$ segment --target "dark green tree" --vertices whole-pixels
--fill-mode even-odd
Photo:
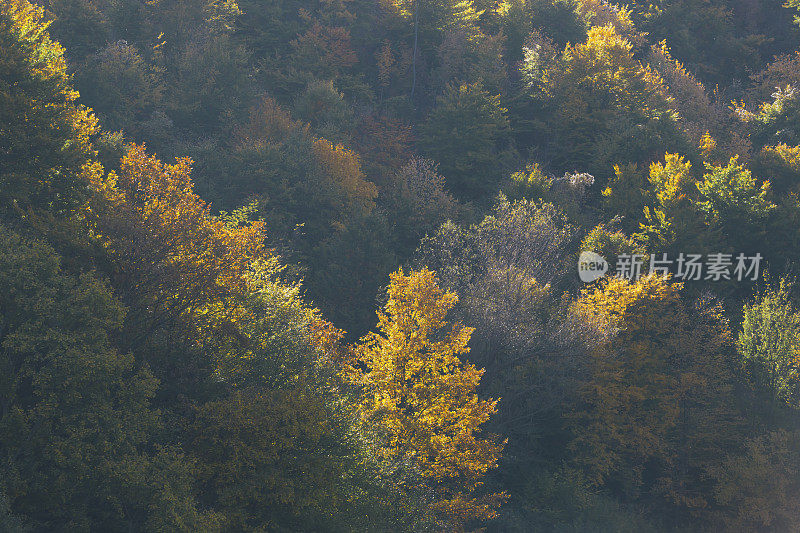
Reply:
[[[449,87],[437,101],[436,106],[421,128],[420,146],[424,154],[439,163],[439,171],[444,175],[449,189],[458,196],[471,199],[487,199],[494,196],[505,171],[515,164],[513,150],[510,145],[510,126],[499,96],[488,93],[480,83]]]

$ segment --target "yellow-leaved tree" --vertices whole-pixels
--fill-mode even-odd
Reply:
[[[539,64],[545,57],[533,52],[523,67],[534,82],[531,86],[541,88],[541,96],[549,115],[545,135],[558,154],[552,163],[566,170],[578,168],[598,176],[611,175],[614,164],[635,163],[644,164],[656,159],[666,149],[677,152],[688,151],[689,145],[674,110],[674,101],[659,73],[637,59],[633,44],[617,33],[613,24],[590,28],[585,43],[567,46],[559,58]]]
[[[362,414],[365,422],[386,430],[379,454],[390,464],[411,464],[436,492],[432,509],[443,528],[460,531],[469,522],[493,518],[505,494],[478,494],[486,471],[495,467],[505,443],[494,436],[478,438],[480,427],[496,411],[497,399],[479,399],[476,390],[484,371],[458,358],[469,351],[468,343],[473,329],[458,323],[448,323],[445,317],[458,300],[456,294],[444,291],[439,287],[435,273],[425,268],[405,275],[402,268],[391,275],[387,303],[379,313],[378,332],[368,334],[355,349],[358,362],[367,369],[360,377],[364,388]]]

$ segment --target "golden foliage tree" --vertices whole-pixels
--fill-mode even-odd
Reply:
[[[652,193],[651,204],[644,208],[644,221],[637,236],[651,251],[676,252],[680,249],[693,249],[704,248],[703,238],[696,229],[704,227],[702,214],[696,206],[698,196],[697,181],[693,175],[691,162],[679,155],[667,153],[663,162],[653,162],[650,166],[649,180]]]
[[[458,358],[469,352],[468,342],[474,329],[458,324],[449,324],[445,317],[457,301],[457,295],[440,289],[434,272],[425,268],[406,275],[401,269],[391,275],[387,303],[379,314],[378,333],[369,333],[356,348],[357,360],[368,369],[362,376],[364,388],[362,412],[365,421],[381,424],[386,430],[386,437],[379,451],[388,462],[413,462],[424,479],[435,484],[438,494],[434,509],[453,528],[458,529],[468,521],[493,518],[504,494],[476,495],[483,476],[496,465],[504,444],[493,437],[478,438],[480,427],[496,410],[497,400],[481,400],[475,392],[484,371]]]

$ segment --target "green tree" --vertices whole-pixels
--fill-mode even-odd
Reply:
[[[87,56],[92,54],[104,46],[109,36],[110,24],[107,16],[100,8],[101,3],[91,0],[49,0],[42,4],[53,14],[55,19],[49,29],[50,33],[62,44],[67,48],[66,52],[70,60],[80,62]]]
[[[159,69],[148,63],[133,46],[118,41],[90,56],[76,75],[77,85],[82,88],[83,101],[90,102],[107,130],[114,131],[124,130],[130,138],[142,141],[144,135],[150,140],[163,140],[164,132],[148,131],[147,121],[151,120],[154,113],[163,111],[165,87],[163,81],[163,69]]]
[[[396,266],[389,246],[391,230],[383,215],[376,208],[377,187],[364,175],[359,155],[342,145],[315,136],[308,125],[296,121],[273,100],[265,99],[252,110],[249,122],[237,132],[229,157],[214,152],[215,169],[226,174],[227,181],[217,180],[217,173],[206,170],[204,180],[209,197],[221,199],[218,206],[231,210],[251,196],[258,200],[258,216],[263,218],[270,231],[265,234],[268,245],[276,248],[286,262],[300,266],[311,297],[341,326],[352,330],[365,326],[360,317],[365,317],[380,283],[379,279]]]
[[[676,254],[689,249],[697,251],[706,249],[709,230],[705,227],[703,212],[698,207],[698,184],[693,174],[691,163],[677,154],[665,154],[664,163],[658,162],[651,163],[649,178],[650,185],[649,189],[654,201],[643,208],[644,220],[636,237],[646,244],[648,251]]]
[[[726,166],[706,164],[707,171],[702,182],[696,184],[701,195],[696,206],[705,214],[707,223],[713,228],[721,231],[723,236],[730,245],[738,245],[740,250],[754,251],[759,243],[763,242],[769,215],[776,206],[768,199],[770,184],[767,180],[760,183],[752,176],[751,172],[738,163],[738,157],[733,157]]]
[[[642,65],[634,56],[632,44],[617,33],[613,25],[591,28],[585,43],[569,45],[560,56],[549,60],[536,53],[529,56],[522,66],[535,74],[529,84],[532,97],[541,101],[545,117],[539,137],[553,159],[553,166],[560,170],[568,171],[579,168],[599,177],[611,174],[613,166],[631,162],[649,164],[663,148],[685,150],[686,140],[678,125],[671,98],[661,77],[650,68]]]
[[[717,84],[724,86],[737,76],[743,76],[748,68],[752,69],[762,61],[770,57],[767,45],[773,35],[762,34],[751,25],[745,25],[744,21],[751,17],[765,17],[780,20],[782,13],[773,6],[761,8],[772,13],[745,12],[738,4],[715,0],[699,4],[684,0],[662,0],[657,2],[633,2],[631,6],[636,14],[635,21],[641,30],[649,33],[652,44],[666,40],[676,58],[687,65],[702,81],[710,86]]]
[[[98,170],[88,162],[93,155],[90,139],[97,129],[96,121],[88,110],[76,104],[78,93],[72,88],[61,46],[49,39],[42,9],[22,0],[7,0],[0,3],[0,123],[4,124],[0,132],[0,216],[6,216],[14,203],[25,209],[32,207],[59,213],[67,212],[83,202],[87,195],[88,175]]]
[[[485,199],[494,195],[505,170],[513,164],[513,152],[510,146],[510,126],[506,116],[507,110],[501,106],[500,97],[491,95],[478,84],[450,86],[437,101],[436,106],[421,129],[420,143],[423,153],[438,163],[440,172],[445,176],[449,188],[458,196],[475,199]]]
[[[0,447],[3,451],[2,476],[10,508],[40,530],[63,531],[78,529],[137,529],[156,524],[178,531],[201,530],[214,523],[211,515],[204,516],[196,507],[193,483],[181,483],[180,476],[191,472],[189,463],[166,448],[153,450],[153,439],[161,424],[159,413],[149,406],[159,383],[145,366],[135,361],[131,354],[116,351],[113,340],[119,333],[126,312],[104,283],[89,273],[74,275],[62,269],[60,258],[45,244],[26,240],[3,228],[0,239],[5,252],[0,259],[0,363],[3,372],[0,381]],[[147,481],[161,478],[161,483],[151,484]],[[160,468],[171,468],[172,477]]]
[[[324,323],[316,312],[303,305],[299,286],[286,286],[276,279],[275,264],[255,265],[250,291],[238,300],[245,315],[239,322],[239,336],[217,336],[213,344],[215,377],[223,389],[194,410],[192,418],[184,420],[188,437],[187,448],[197,460],[199,477],[210,505],[225,517],[227,528],[245,531],[260,531],[265,529],[347,531],[357,528],[405,531],[423,527],[425,495],[405,489],[401,482],[413,479],[411,472],[383,470],[371,451],[371,436],[357,427],[354,396],[340,372],[344,358],[335,345],[342,335]]]
[[[767,401],[773,414],[775,408],[786,406],[795,408],[800,407],[800,341],[800,314],[795,310],[791,300],[790,288],[786,279],[781,279],[777,288],[768,288],[743,308],[743,319],[737,345],[740,358],[741,369],[748,383],[756,393]]]
[[[421,95],[435,96],[428,80],[441,81],[449,77],[450,66],[457,66],[460,58],[465,56],[477,59],[482,55],[491,57],[493,49],[496,53],[496,47],[491,46],[480,27],[480,18],[484,11],[477,1],[470,0],[388,0],[383,3],[396,27],[397,38],[410,46],[411,63],[406,73],[410,90],[408,96],[415,103],[422,100]],[[454,39],[459,40],[464,44],[465,50],[455,50],[455,64],[448,66],[449,57],[437,53],[448,47],[447,39],[453,44]],[[434,74],[436,67],[440,66],[440,60],[444,60],[443,70],[439,68],[439,75]],[[460,81],[472,83],[479,80],[472,79]],[[473,65],[463,65],[472,71]]]
[[[791,145],[800,145],[800,132],[797,128],[798,118],[800,114],[800,96],[792,85],[779,86],[772,96],[772,100],[761,104],[755,112],[749,111],[742,105],[735,106],[735,110],[740,118],[745,124],[754,147],[757,150],[767,145],[773,145],[783,143]]]
[[[647,173],[635,163],[614,166],[614,176],[609,179],[608,184],[602,192],[603,199],[602,204],[604,215],[609,219],[621,215],[625,230],[635,231],[641,222],[645,206],[652,195],[650,191]]]

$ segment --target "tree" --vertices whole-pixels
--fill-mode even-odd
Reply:
[[[493,213],[478,224],[464,229],[453,223],[444,223],[437,233],[426,238],[416,252],[413,263],[436,268],[443,287],[461,295],[453,310],[459,321],[477,324],[471,342],[472,359],[487,371],[482,387],[492,394],[504,394],[510,401],[491,423],[503,434],[512,436],[511,446],[535,447],[539,438],[550,431],[545,421],[551,419],[553,412],[569,402],[571,377],[580,373],[579,354],[573,349],[580,344],[580,328],[570,320],[558,297],[575,278],[569,267],[574,260],[570,248],[577,231],[554,206],[530,200],[521,200],[513,203],[501,198]],[[576,336],[566,333],[572,328]]]
[[[408,95],[413,105],[421,100],[420,95],[434,93],[426,82],[434,76],[433,71],[439,63],[439,59],[449,59],[436,56],[447,38],[465,39],[466,50],[458,50],[457,55],[488,56],[497,51],[495,46],[486,46],[488,40],[479,27],[480,18],[483,12],[477,2],[470,0],[389,0],[383,3],[398,29],[398,39],[410,44],[411,65],[407,72],[410,76],[410,91]],[[463,80],[471,83],[479,80]],[[444,72],[448,71],[449,67],[445,65]]]
[[[612,25],[616,33],[638,48],[645,42],[646,35],[637,29],[632,18],[632,10],[627,7],[621,7],[615,4],[602,0],[580,0],[574,3],[576,14],[586,22],[587,29]]]
[[[242,117],[254,96],[252,79],[248,76],[246,66],[248,57],[246,49],[236,45],[227,33],[194,30],[187,35],[187,41],[170,56],[170,68],[167,72],[168,94],[166,105],[169,117],[178,127],[187,129],[201,137],[210,133],[223,134],[230,131],[230,117]]]
[[[770,99],[777,89],[789,86],[795,87],[800,86],[800,53],[796,52],[789,54],[783,54],[775,57],[772,62],[765,66],[762,70],[751,75],[750,78],[753,82],[753,86],[748,92],[748,100],[753,103],[759,104]]]
[[[742,104],[735,105],[734,110],[744,124],[755,149],[758,150],[767,145],[773,145],[783,143],[791,145],[800,145],[800,131],[797,127],[798,119],[800,115],[800,96],[792,85],[778,86],[771,96],[771,101],[761,103],[755,112],[749,110]]]
[[[92,54],[104,46],[109,35],[109,20],[99,7],[99,3],[91,0],[48,0],[44,5],[54,16],[53,24],[49,28],[50,33],[66,48],[70,61],[80,62],[88,55]]]
[[[631,6],[636,16],[635,20],[639,29],[650,34],[652,42],[668,41],[676,58],[688,66],[702,81],[710,86],[717,85],[724,86],[737,76],[744,76],[745,72],[771,56],[766,46],[770,39],[749,27],[743,27],[745,21],[760,14],[737,12],[740,5],[716,0],[705,2],[701,5],[685,0],[671,0],[652,3],[641,1],[633,2]],[[770,18],[778,18],[783,14],[774,11],[776,6],[769,6],[773,13],[761,15]]]
[[[601,327],[607,338],[590,351],[592,361],[591,376],[583,387],[584,406],[573,415],[576,439],[573,444],[577,462],[585,468],[590,481],[608,488],[625,498],[649,502],[663,511],[671,509],[673,526],[690,519],[707,518],[713,479],[710,473],[721,457],[738,439],[738,420],[732,408],[733,368],[728,362],[733,341],[716,304],[701,301],[695,306],[687,305],[681,298],[681,286],[653,273],[634,282],[614,277],[583,296],[576,304],[578,312]]]
[[[13,514],[9,506],[7,498],[4,492],[0,492],[0,527],[9,533],[27,533],[30,529],[21,518]]]
[[[290,58],[293,64],[299,67],[297,75],[301,80],[305,78],[314,77],[318,79],[336,79],[341,77],[351,69],[358,61],[358,57],[352,45],[349,30],[343,27],[322,25],[316,21],[308,30],[291,42],[292,52]]]
[[[160,413],[149,405],[159,384],[148,368],[130,354],[118,351],[115,345],[126,311],[110,291],[108,285],[91,273],[73,274],[63,268],[60,259],[49,245],[27,240],[2,227],[0,242],[5,253],[0,257],[0,399],[0,449],[4,450],[0,475],[12,511],[24,516],[37,530],[87,529],[149,529],[157,525],[173,531],[213,531],[214,515],[197,510],[190,464],[170,447],[160,446],[155,436],[163,428]]]
[[[614,176],[609,179],[608,184],[602,192],[603,199],[602,204],[604,215],[609,219],[620,216],[626,230],[635,231],[641,222],[645,206],[652,195],[649,189],[648,174],[635,163],[628,164],[614,166]]]
[[[797,496],[800,485],[800,472],[797,467],[800,456],[798,445],[800,436],[795,432],[778,429],[745,440],[743,453],[728,453],[725,462],[714,472],[720,480],[714,492],[715,498],[723,507],[722,523],[719,527],[728,529],[770,531],[778,532],[797,529],[800,525],[795,511],[800,503]]]
[[[220,204],[225,209],[235,208],[247,198],[258,200],[258,216],[263,218],[270,231],[265,234],[269,246],[276,248],[286,262],[300,265],[311,297],[342,327],[357,328],[362,322],[347,320],[360,313],[363,317],[379,285],[375,273],[385,276],[396,263],[383,270],[385,255],[378,258],[349,250],[378,251],[383,254],[392,254],[385,238],[387,224],[376,207],[377,187],[364,175],[359,155],[346,147],[315,136],[307,125],[297,122],[273,100],[265,99],[251,111],[250,121],[237,132],[230,157],[222,159],[215,154],[221,172],[226,172],[229,182],[218,181],[215,172],[206,173],[216,194],[224,195]],[[356,289],[358,303],[355,310],[334,300],[340,296],[353,294],[348,288]],[[340,290],[339,282],[349,285],[347,290]],[[331,278],[339,280],[331,284]]]
[[[293,529],[345,528],[366,516],[398,525],[394,504],[411,518],[415,511],[412,497],[393,484],[403,474],[387,473],[366,453],[369,437],[356,431],[350,396],[332,368],[330,356],[318,347],[310,329],[319,316],[302,304],[299,287],[287,287],[278,281],[280,266],[263,244],[263,223],[248,221],[252,208],[214,216],[193,191],[189,159],[168,165],[147,154],[141,146],[131,145],[118,171],[96,185],[98,197],[91,205],[90,220],[115,267],[114,282],[137,315],[126,322],[123,339],[164,381],[156,397],[171,425],[169,431],[195,466],[191,479],[202,487],[202,500],[225,526],[250,530],[277,527]],[[122,471],[121,490],[139,491],[139,480]]]
[[[381,195],[389,187],[392,174],[405,165],[413,153],[414,138],[410,126],[399,120],[383,115],[366,115],[362,119],[356,131],[354,139],[354,149],[361,156],[365,174],[377,185]]]
[[[119,173],[111,172],[103,179],[95,183],[95,193],[87,212],[87,220],[104,252],[113,284],[121,300],[132,310],[121,337],[126,346],[149,363],[162,384],[159,390],[159,400],[172,402],[177,397],[189,395],[203,397],[210,385],[211,360],[206,345],[217,336],[237,335],[240,310],[231,305],[232,298],[248,291],[248,277],[253,263],[270,259],[271,255],[264,245],[263,222],[231,221],[211,215],[209,206],[194,193],[190,175],[191,161],[183,158],[170,166],[146,153],[143,146],[131,145],[121,163]]]
[[[476,325],[470,343],[472,362],[486,370],[481,383],[483,394],[503,396],[501,407],[487,424],[487,430],[506,436],[509,440],[497,469],[487,478],[487,485],[503,488],[512,494],[512,499],[504,505],[496,529],[510,529],[516,520],[518,528],[527,529],[528,522],[543,520],[535,506],[547,497],[535,490],[567,456],[565,452],[570,439],[563,417],[574,408],[580,384],[587,368],[586,346],[594,344],[595,332],[570,311],[568,290],[576,283],[574,248],[578,231],[554,205],[523,199],[512,203],[501,197],[493,210],[481,223],[462,228],[451,221],[423,240],[413,259],[413,265],[426,265],[436,269],[442,288],[459,293],[459,299],[452,311],[454,320]]]
[[[73,89],[61,46],[49,39],[42,9],[22,0],[7,0],[0,3],[0,123],[4,124],[0,132],[0,216],[7,217],[15,204],[24,209],[33,208],[59,213],[69,212],[81,204],[87,197],[88,176],[99,171],[89,160],[93,156],[91,139],[97,130],[96,120],[87,109],[75,103],[78,93]]]
[[[537,72],[535,83],[529,83],[532,98],[541,100],[546,121],[539,136],[553,158],[553,165],[556,169],[568,171],[579,168],[598,176],[610,175],[613,165],[632,162],[649,163],[664,147],[685,148],[685,138],[678,125],[671,98],[661,77],[649,67],[645,67],[634,57],[632,44],[618,34],[612,25],[591,28],[585,43],[567,46],[561,55],[534,68],[525,64],[542,61],[538,54],[531,55],[522,67]]]
[[[286,286],[278,280],[274,264],[255,265],[249,293],[236,300],[245,313],[238,338],[217,336],[213,345],[215,378],[223,390],[193,410],[192,416],[181,421],[186,424],[187,448],[198,462],[198,478],[205,488],[206,502],[225,517],[227,528],[255,532],[264,529],[348,531],[354,528],[409,531],[424,527],[426,496],[403,486],[403,481],[414,480],[409,471],[385,471],[371,453],[371,432],[360,429],[355,415],[356,397],[340,373],[345,356],[339,343],[342,335],[302,302],[299,286]]]
[[[437,167],[432,161],[418,158],[411,158],[405,166],[395,173],[387,195],[392,217],[396,222],[396,231],[401,250],[412,251],[426,234],[434,233],[442,222],[457,218],[461,206],[445,188],[445,178],[437,172]]]
[[[287,287],[278,281],[280,266],[264,245],[263,223],[248,220],[254,207],[214,216],[193,190],[188,159],[168,165],[147,154],[142,146],[131,145],[118,172],[95,184],[98,197],[91,205],[90,220],[115,267],[115,285],[137,315],[126,321],[123,339],[164,380],[156,399],[170,423],[168,432],[195,466],[190,479],[201,487],[201,500],[226,527],[250,530],[279,527],[294,529],[344,528],[368,515],[377,523],[397,521],[392,505],[414,516],[413,498],[392,484],[402,474],[386,473],[366,454],[368,436],[356,432],[351,400],[341,381],[336,381],[330,357],[318,347],[310,330],[319,317],[301,303],[299,287]],[[121,490],[138,491],[140,480],[122,471]],[[335,158],[341,155],[331,148],[327,153]]]
[[[618,228],[614,220],[608,224],[600,224],[592,228],[583,239],[580,245],[580,250],[593,251],[608,260],[610,273],[616,272],[621,256],[646,255],[646,251],[640,241],[625,233]]]
[[[288,52],[291,41],[308,26],[308,21],[303,19],[300,15],[301,8],[307,8],[309,2],[303,2],[299,0],[287,1],[274,0],[266,2],[258,0],[241,0],[237,2],[244,14],[236,20],[236,37],[251,50],[255,61],[259,61],[278,53],[282,55]]]
[[[202,323],[209,327],[226,312],[215,305],[232,294],[242,293],[247,287],[247,276],[252,262],[270,256],[263,243],[262,222],[234,226],[210,214],[209,206],[194,193],[190,175],[191,160],[184,158],[169,166],[149,155],[141,145],[131,145],[121,163],[119,174],[112,172],[104,179],[95,184],[97,194],[91,205],[90,220],[119,270],[116,281],[124,300],[148,311],[140,320],[162,323],[181,318],[198,328],[197,333],[203,335]]]
[[[367,501],[374,506],[371,510],[363,501],[376,495],[366,491],[367,477],[358,478],[362,473],[355,450],[348,449],[347,430],[341,419],[312,389],[301,386],[272,390],[246,389],[233,391],[229,396],[206,403],[197,412],[191,432],[195,435],[191,448],[199,459],[200,477],[209,493],[215,496],[214,507],[225,515],[227,528],[243,531],[257,531],[267,529],[344,531],[359,525],[366,529],[380,525],[379,506],[375,501]]]
[[[665,252],[671,254],[690,249],[698,251],[708,246],[702,241],[707,240],[702,211],[698,207],[698,184],[693,174],[691,163],[677,154],[665,154],[664,163],[655,162],[650,165],[649,188],[654,201],[644,208],[644,220],[641,224],[640,231],[636,236],[647,245],[647,249],[652,252]]]
[[[791,146],[784,143],[780,143],[776,145],[765,145],[756,156],[752,165],[754,173],[759,176],[769,176],[771,189],[781,198],[787,193],[800,192],[800,146]]]
[[[90,102],[106,129],[112,131],[124,130],[128,136],[141,142],[145,134],[148,141],[162,138],[166,132],[158,132],[148,131],[147,122],[153,114],[163,110],[165,87],[163,81],[163,71],[147,63],[131,45],[120,41],[111,44],[89,57],[76,76],[78,86],[82,88],[82,100]]]
[[[294,113],[299,119],[309,123],[318,135],[334,142],[347,144],[354,129],[354,114],[352,109],[345,101],[342,94],[336,89],[331,81],[321,82],[314,80],[309,83],[304,92],[297,96],[294,107]]]
[[[307,125],[295,120],[272,99],[264,99],[251,110],[249,121],[237,131],[233,145],[231,182],[220,202],[228,209],[238,206],[245,197],[256,195],[263,198],[262,212],[276,237],[289,240],[298,224],[303,226],[303,243],[295,241],[296,247],[304,254],[332,233],[344,227],[347,221],[370,213],[375,206],[376,186],[364,176],[358,154],[340,144],[313,135]]]
[[[646,60],[654,70],[659,73],[673,98],[674,109],[680,114],[679,122],[689,138],[694,149],[704,143],[704,137],[713,137],[719,145],[715,150],[726,160],[739,153],[744,158],[751,150],[750,143],[745,132],[736,125],[737,119],[724,105],[728,103],[713,99],[701,82],[678,61],[673,58],[665,40],[651,46]],[[705,161],[717,163],[716,159],[712,161],[706,156]]]
[[[503,52],[504,36],[500,34],[496,35],[483,35],[478,38],[474,37],[469,30],[459,29],[445,32],[443,39],[437,50],[438,60],[438,65],[432,76],[436,82],[436,92],[446,91],[449,86],[455,85],[479,83],[490,92],[495,93],[504,90],[506,83],[506,72],[502,58]]]
[[[434,272],[424,268],[405,275],[401,269],[392,274],[387,292],[388,300],[379,316],[378,333],[370,333],[355,347],[357,360],[364,365],[362,415],[367,424],[381,423],[387,434],[379,451],[386,460],[396,463],[412,461],[438,496],[434,508],[452,528],[461,528],[468,522],[493,518],[503,494],[476,494],[484,475],[495,466],[504,445],[494,437],[478,438],[480,428],[496,410],[497,400],[480,400],[476,393],[483,371],[458,358],[469,351],[467,344],[473,330],[460,324],[448,324],[446,315],[458,300],[456,294],[440,290]]]
[[[445,176],[449,188],[458,196],[475,199],[485,199],[495,193],[504,170],[512,163],[513,155],[509,145],[510,131],[505,109],[500,105],[500,96],[493,96],[483,89],[481,84],[450,86],[437,101],[437,105],[427,119],[421,130],[420,144],[424,154],[439,163],[440,172]]]
[[[744,305],[743,312],[742,329],[739,334],[737,343],[741,368],[747,382],[755,392],[766,400],[773,416],[776,408],[787,406],[795,408],[800,406],[800,314],[795,310],[791,300],[790,288],[786,279],[781,279],[778,287],[766,289],[751,302]]]
[[[730,244],[739,245],[739,250],[755,251],[766,232],[766,224],[770,213],[776,206],[768,199],[770,184],[767,180],[760,183],[752,176],[751,172],[738,163],[738,157],[733,157],[726,166],[706,164],[707,171],[702,182],[696,183],[701,195],[696,205],[705,215],[707,223],[712,227],[720,230]]]

